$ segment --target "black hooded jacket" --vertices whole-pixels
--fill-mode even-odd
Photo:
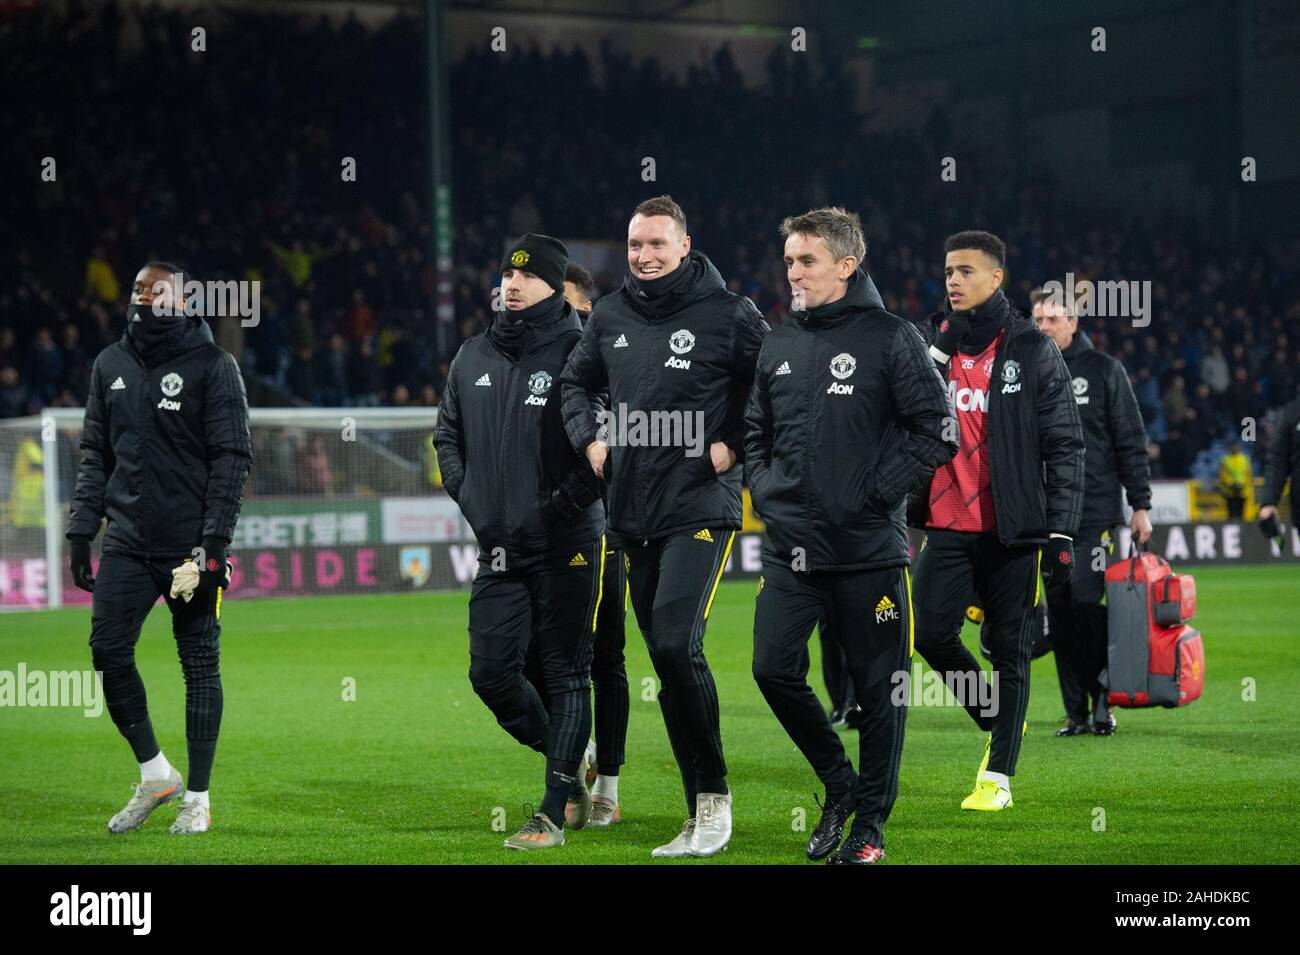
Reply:
[[[1085,454],[1082,428],[1068,370],[1058,348],[999,291],[973,311],[972,328],[992,317],[1005,331],[997,350],[988,400],[988,434],[991,485],[997,534],[1003,546],[1044,545],[1052,532],[1074,538],[1079,530],[1083,507]],[[910,525],[924,529],[929,513],[929,485],[912,494],[907,517]],[[930,343],[934,342],[942,314],[925,319],[920,329]],[[946,362],[939,369],[946,380]]]
[[[764,340],[747,409],[746,475],[755,509],[766,523],[768,556],[807,571],[875,569],[909,563],[904,504],[909,491],[927,486],[936,467],[952,458],[959,444],[946,388],[913,324],[887,312],[870,277],[859,269],[851,278],[844,298],[793,316]]]
[[[744,409],[753,378],[755,360],[769,326],[750,299],[728,291],[719,273],[703,254],[692,251],[671,274],[652,283],[640,283],[629,274],[619,292],[600,298],[561,376],[565,428],[579,455],[599,436],[610,443],[608,464],[610,529],[625,540],[649,540],[690,528],[741,527],[741,468],[737,466],[718,476],[713,467],[708,445],[721,440],[744,461]],[[597,414],[600,394],[607,390],[612,423],[602,433]],[[662,281],[668,290],[651,299],[641,293]]]
[[[81,456],[67,529],[68,539],[93,539],[104,516],[108,518],[101,551],[157,561],[185,558],[209,536],[231,542],[242,505],[243,490],[252,462],[248,407],[242,378],[235,358],[215,344],[210,329],[201,318],[180,318],[158,329],[146,362],[128,330],[95,358],[80,441]]]
[[[1127,492],[1129,504],[1135,509],[1149,509],[1151,504],[1150,476],[1144,423],[1127,374],[1119,360],[1096,350],[1083,332],[1079,331],[1062,354],[1072,379],[1072,390],[1081,420],[1086,448],[1084,499],[1081,527],[1109,526],[1122,522],[1121,484]]]
[[[558,293],[527,310],[522,326],[510,320],[520,315],[504,312],[487,331],[466,340],[453,360],[439,410],[435,440],[444,489],[457,502],[476,535],[482,560],[490,559],[495,548],[503,548],[508,567],[519,567],[546,556],[587,545],[605,529],[599,482],[584,457],[573,450],[565,432],[555,382],[582,330],[576,313]]]
[[[1277,506],[1289,480],[1293,523],[1300,522],[1300,395],[1280,409],[1266,462],[1264,486],[1259,499],[1260,506]]]

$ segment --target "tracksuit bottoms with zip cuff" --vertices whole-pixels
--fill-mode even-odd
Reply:
[[[622,551],[611,546],[607,537],[602,595],[598,611],[590,673],[593,692],[594,733],[597,750],[597,764],[601,775],[617,777],[625,758],[625,749],[630,709],[629,687],[625,665],[625,631],[627,579]],[[535,643],[529,650],[526,677],[538,692],[546,709],[550,711],[550,701]]]
[[[522,567],[493,570],[489,555],[481,557],[469,602],[470,676],[471,685],[506,731],[521,743],[546,755],[549,767],[572,777],[580,764],[591,729],[589,677],[605,550],[603,537],[568,550],[557,551]],[[545,685],[539,690],[525,675],[531,646]]]
[[[1045,589],[1050,626],[1053,637],[1059,683],[1067,717],[1076,724],[1085,725],[1091,722],[1107,722],[1110,712],[1105,691],[1098,678],[1108,665],[1108,618],[1105,604],[1105,561],[1100,570],[1093,569],[1096,548],[1100,548],[1108,556],[1113,550],[1114,532],[1111,526],[1093,526],[1080,529],[1074,543],[1076,559],[1068,586]]]
[[[854,831],[866,830],[874,846],[883,847],[883,829],[897,797],[907,707],[913,625],[910,581],[906,566],[856,571],[795,572],[788,564],[765,554],[755,610],[753,675],[769,706],[825,787],[828,800],[855,805]],[[814,627],[823,618],[829,622],[844,653],[861,715],[858,770],[855,774],[840,737],[807,680],[809,665],[807,646]]]
[[[938,672],[978,726],[993,735],[987,771],[1014,776],[1028,704],[1032,650],[1035,631],[1034,605],[1039,597],[1041,548],[1034,546],[1004,547],[995,530],[980,533],[929,529],[915,564],[916,650],[933,670]],[[984,611],[996,685],[991,688],[977,660],[960,640],[960,632],[972,590],[977,594]]]
[[[661,538],[645,540],[622,537],[630,600],[660,684],[659,701],[671,748],[680,770],[689,815],[694,818],[698,793],[727,793],[717,690],[704,654],[703,640],[710,610],[736,535],[734,528],[705,527],[694,530],[683,530]]]
[[[223,709],[223,693],[219,667],[221,591],[196,591],[189,602],[170,596],[173,568],[181,565],[185,559],[151,560],[110,552],[102,556],[94,582],[90,644],[95,669],[101,672],[106,705],[113,722],[131,746],[138,762],[146,762],[161,752],[148,713],[146,691],[135,662],[135,648],[147,616],[161,595],[171,612],[173,632],[186,684],[187,789],[198,792],[208,791]]]

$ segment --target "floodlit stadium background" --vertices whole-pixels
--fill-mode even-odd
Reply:
[[[908,861],[1285,861],[1294,858],[1297,775],[1296,533],[1272,550],[1253,525],[1255,501],[1233,522],[1215,485],[1228,443],[1239,440],[1259,481],[1277,410],[1300,386],[1300,148],[1300,11],[1287,0],[1099,0],[1086,4],[928,0],[898,4],[712,0],[334,3],[329,0],[152,4],[0,0],[0,80],[10,96],[0,122],[0,376],[0,608],[63,611],[0,615],[0,667],[86,668],[89,597],[71,585],[62,539],[91,360],[122,332],[128,285],[140,263],[154,257],[180,262],[202,279],[261,281],[260,323],[216,322],[217,340],[240,360],[253,410],[255,462],[233,551],[238,570],[225,615],[230,706],[217,769],[232,823],[211,861],[449,861],[482,859],[491,809],[507,805],[513,821],[535,766],[502,735],[465,680],[464,593],[476,563],[473,538],[442,490],[430,438],[450,357],[489,320],[501,251],[512,236],[537,230],[561,237],[606,295],[622,281],[625,220],[638,201],[667,191],[685,207],[696,246],[777,325],[788,309],[777,226],[783,216],[831,202],[860,213],[869,243],[868,266],[891,311],[918,320],[942,303],[942,238],[958,228],[988,228],[1009,242],[1008,293],[1024,307],[1030,287],[1075,276],[1152,284],[1151,324],[1109,318],[1081,324],[1098,346],[1124,359],[1145,417],[1155,478],[1156,549],[1199,578],[1209,675],[1205,699],[1185,711],[1124,714],[1112,748],[1056,753],[1031,736],[1014,832],[984,840],[970,820],[945,821],[979,751],[961,712],[941,709],[910,716],[902,793],[891,836]],[[709,631],[739,801],[736,862],[797,859],[790,793],[813,784],[754,689],[747,660],[753,599],[760,528],[749,509]],[[0,826],[0,859],[35,861],[182,861],[182,849],[141,841],[113,848],[67,839],[68,828],[102,829],[101,807],[47,786],[71,751],[96,781],[122,769],[110,727],[63,710],[5,712],[3,797],[23,811]],[[647,838],[678,823],[673,767],[655,706],[640,695],[652,670],[630,619],[627,663],[635,695],[626,782],[631,823],[623,843],[585,844],[583,861],[640,861]],[[162,614],[153,614],[139,650],[165,749],[180,751],[180,682]],[[1030,730],[1047,736],[1060,713],[1051,658],[1035,663]],[[388,765],[393,803],[378,808],[346,767],[361,757]],[[446,812],[436,847],[427,845],[429,786]],[[1182,792],[1168,774],[1194,771],[1222,788]],[[344,679],[356,679],[356,708],[338,702]],[[1110,808],[1110,837],[1095,829],[1096,808]],[[289,821],[296,840],[268,840]]]

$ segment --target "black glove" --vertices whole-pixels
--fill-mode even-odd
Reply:
[[[553,523],[565,522],[577,518],[592,504],[601,498],[602,484],[588,463],[584,462],[566,475],[543,503],[540,510],[543,519]]]
[[[225,541],[217,537],[204,537],[202,546],[204,563],[200,568],[200,578],[197,591],[211,592],[219,588],[228,588],[233,572],[233,567],[227,559]]]
[[[970,313],[966,311],[958,311],[947,314],[938,323],[938,334],[932,347],[950,357],[956,353],[958,346],[970,330]]]
[[[1042,571],[1045,576],[1047,588],[1055,588],[1068,584],[1071,577],[1073,564],[1072,541],[1069,537],[1050,537],[1048,543],[1043,547],[1042,558]]]
[[[1272,542],[1280,537],[1282,533],[1281,525],[1277,515],[1275,513],[1266,518],[1258,520],[1258,525],[1266,540]]]
[[[70,540],[70,566],[72,577],[76,586],[88,592],[93,592],[94,586],[94,580],[92,573],[90,540],[82,538]]]

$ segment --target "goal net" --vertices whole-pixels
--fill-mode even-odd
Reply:
[[[472,580],[476,555],[471,532],[442,488],[433,441],[436,408],[314,409],[252,409],[251,416],[254,462],[231,552],[235,570],[231,596],[253,597],[382,592],[459,587]],[[31,609],[90,603],[90,595],[73,586],[63,537],[79,456],[82,409],[49,409],[39,416],[0,420],[0,608]],[[93,560],[97,565],[102,532],[93,545]]]

